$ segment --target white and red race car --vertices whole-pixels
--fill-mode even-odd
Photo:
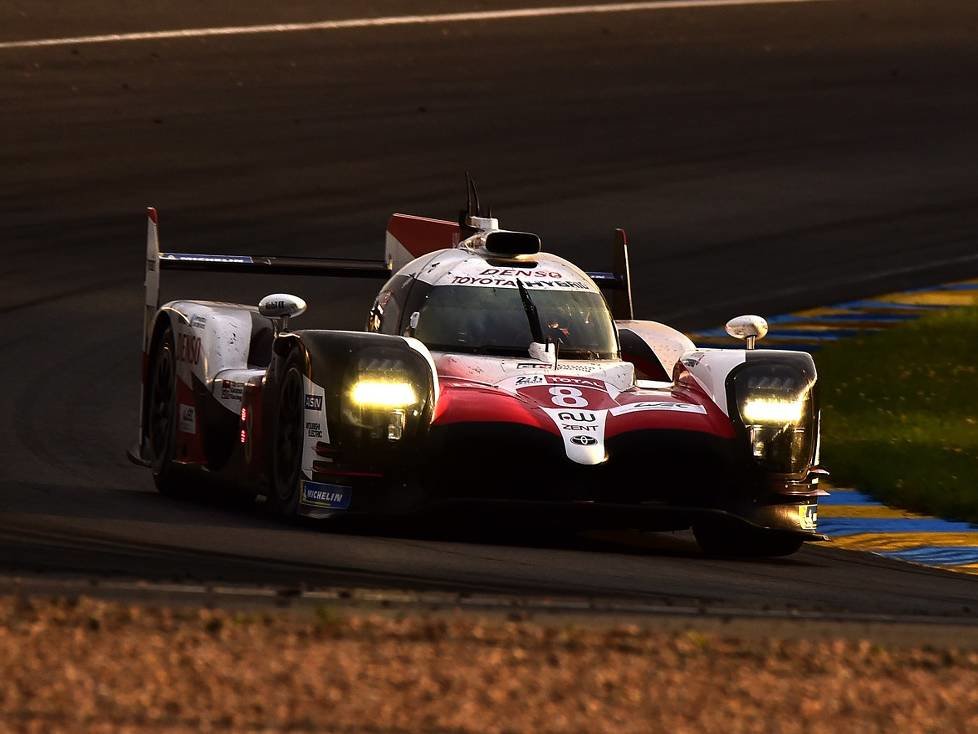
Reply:
[[[586,273],[560,257],[543,252],[535,234],[507,231],[471,204],[456,222],[394,214],[388,224],[385,261],[160,253],[156,211],[149,209],[142,395],[138,443],[129,456],[151,469],[160,492],[185,495],[202,475],[223,480],[285,514],[322,518],[344,513],[406,513],[447,506],[468,510],[504,506],[595,528],[616,525],[651,530],[692,529],[701,546],[712,554],[785,555],[817,535],[819,412],[815,365],[808,353],[753,349],[768,327],[758,316],[737,317],[727,325],[731,335],[746,339],[746,349],[698,349],[684,334],[657,322],[633,320],[625,233],[615,234],[613,273]],[[158,303],[160,272],[167,269],[384,278],[385,282],[368,313],[364,332],[291,328],[291,321],[306,309],[302,298],[273,294],[254,306],[195,300]]]

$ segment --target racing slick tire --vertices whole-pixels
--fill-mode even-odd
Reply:
[[[286,360],[279,385],[273,419],[270,464],[271,468],[270,489],[266,505],[272,511],[288,517],[297,515],[303,444],[304,392],[304,361],[300,351],[293,351]]]
[[[152,454],[151,462],[154,482],[160,494],[173,497],[183,497],[189,493],[186,474],[173,460],[175,454],[177,401],[176,396],[176,358],[174,336],[171,328],[167,327],[155,343],[149,372],[150,380],[147,402],[147,441]]]
[[[711,521],[695,524],[692,529],[698,544],[706,555],[716,557],[778,557],[791,555],[800,549],[805,539],[789,533],[750,527],[739,523]]]

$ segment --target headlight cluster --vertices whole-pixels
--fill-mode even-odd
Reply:
[[[800,422],[803,416],[806,395],[794,398],[760,397],[747,397],[741,407],[741,415],[745,423],[764,425],[779,425],[796,424]]]
[[[404,408],[416,404],[418,399],[413,386],[409,383],[400,381],[386,381],[374,379],[361,379],[355,383],[351,391],[350,396],[354,404],[366,408]]]
[[[807,471],[812,462],[815,443],[817,439],[817,408],[814,391],[815,379],[814,365],[808,355],[793,355],[790,359],[749,362],[731,375],[728,384],[729,397],[736,408],[754,459],[763,468],[776,473],[796,474]]]
[[[349,381],[347,419],[364,432],[365,437],[398,442],[403,436],[409,419],[418,415],[424,398],[414,369],[400,359],[364,355],[354,362]]]

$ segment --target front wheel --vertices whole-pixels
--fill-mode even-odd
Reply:
[[[302,359],[298,353],[293,353],[287,360],[277,396],[277,404],[273,419],[271,455],[271,486],[268,501],[271,510],[287,516],[293,516],[297,513],[303,446],[304,388]]]
[[[744,525],[720,522],[704,522],[693,526],[694,535],[701,549],[708,555],[716,557],[778,557],[790,555],[798,551],[805,540],[791,533],[755,528]]]

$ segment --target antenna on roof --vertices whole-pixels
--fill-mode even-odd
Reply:
[[[466,189],[466,208],[464,213],[463,220],[474,215],[472,208],[472,194],[473,182],[470,174],[467,170],[465,173]]]
[[[459,223],[463,240],[481,231],[490,231],[498,229],[498,221],[491,216],[491,206],[487,215],[483,216],[477,187],[471,175],[467,171],[465,175],[466,185],[466,209],[460,212]]]
[[[474,181],[470,175],[469,180],[469,184],[470,184],[475,205],[475,210],[474,215],[478,217],[482,217],[481,205],[478,193],[477,187]]]

